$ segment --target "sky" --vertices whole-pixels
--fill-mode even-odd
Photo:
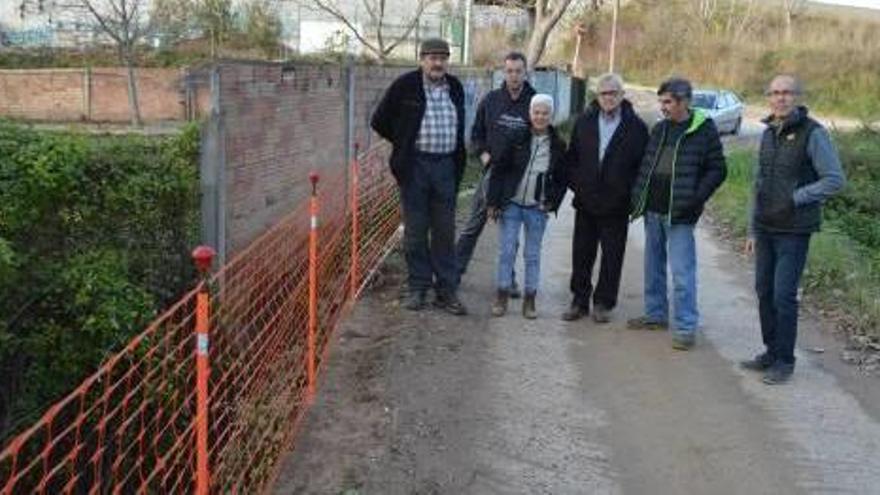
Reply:
[[[876,9],[880,9],[880,0],[812,0],[820,3],[842,5],[846,5],[870,8]]]

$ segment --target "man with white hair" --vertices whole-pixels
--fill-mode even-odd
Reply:
[[[597,96],[577,120],[571,134],[568,161],[568,183],[575,194],[573,204],[576,210],[572,255],[572,271],[570,287],[574,297],[570,307],[563,315],[563,320],[572,321],[589,314],[591,298],[593,303],[593,318],[598,324],[610,321],[610,311],[616,306],[627,239],[631,191],[648,139],[647,126],[635,112],[631,103],[624,98],[623,79],[615,74],[605,74],[598,79]],[[600,245],[602,252],[598,280],[594,288],[592,281],[593,268]]]

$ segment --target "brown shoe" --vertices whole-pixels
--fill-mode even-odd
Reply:
[[[496,298],[492,305],[491,312],[494,317],[499,317],[504,315],[507,310],[509,294],[508,291],[499,289],[497,292]]]
[[[537,317],[536,307],[535,303],[536,295],[535,293],[525,293],[524,295],[522,308],[523,316],[527,319],[536,319]]]
[[[565,321],[574,321],[578,320],[583,317],[589,315],[590,312],[589,309],[576,302],[573,302],[565,313],[563,313],[562,318]]]

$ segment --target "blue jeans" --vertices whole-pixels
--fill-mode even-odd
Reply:
[[[498,290],[510,290],[513,280],[512,275],[516,257],[520,230],[524,226],[525,234],[524,252],[525,272],[524,290],[526,294],[535,294],[538,288],[540,276],[541,245],[547,222],[547,214],[536,207],[523,207],[511,202],[504,208],[499,224],[499,255],[496,279]]]
[[[668,224],[667,216],[648,211],[644,217],[645,243],[644,283],[645,313],[648,318],[657,322],[668,322],[669,314],[669,304],[667,294],[667,259],[672,272],[674,292],[674,337],[693,338],[699,322],[697,299],[696,251],[693,224]]]
[[[456,203],[455,166],[453,158],[447,155],[436,155],[416,153],[408,180],[401,187],[404,224],[404,246],[408,272],[409,291],[424,292],[434,286],[440,292],[453,295],[457,289],[458,274],[455,253],[455,213]]]
[[[755,285],[759,304],[759,312],[763,341],[770,357],[785,364],[795,364],[794,350],[797,335],[798,309],[797,293],[800,280],[807,258],[810,239],[810,234],[776,234],[758,233],[755,237],[756,271]]]

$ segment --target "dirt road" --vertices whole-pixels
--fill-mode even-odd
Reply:
[[[625,330],[624,320],[641,312],[642,229],[638,223],[631,230],[621,301],[613,323],[601,327],[589,321],[566,323],[558,318],[569,301],[568,280],[573,211],[567,207],[549,225],[543,258],[544,284],[539,296],[539,320],[525,321],[516,308],[503,318],[489,317],[495,254],[495,231],[485,232],[461,292],[472,313],[462,319],[434,311],[413,314],[398,308],[399,263],[385,272],[384,286],[367,295],[340,332],[315,406],[308,416],[276,486],[275,493],[441,494],[714,494],[880,493],[880,392],[876,380],[839,363],[837,342],[821,332],[821,322],[804,320],[796,379],[785,387],[766,387],[757,376],[740,370],[735,362],[758,351],[759,335],[749,264],[714,241],[705,228],[699,230],[700,300],[703,321],[698,347],[690,353],[672,351],[667,334]]]

